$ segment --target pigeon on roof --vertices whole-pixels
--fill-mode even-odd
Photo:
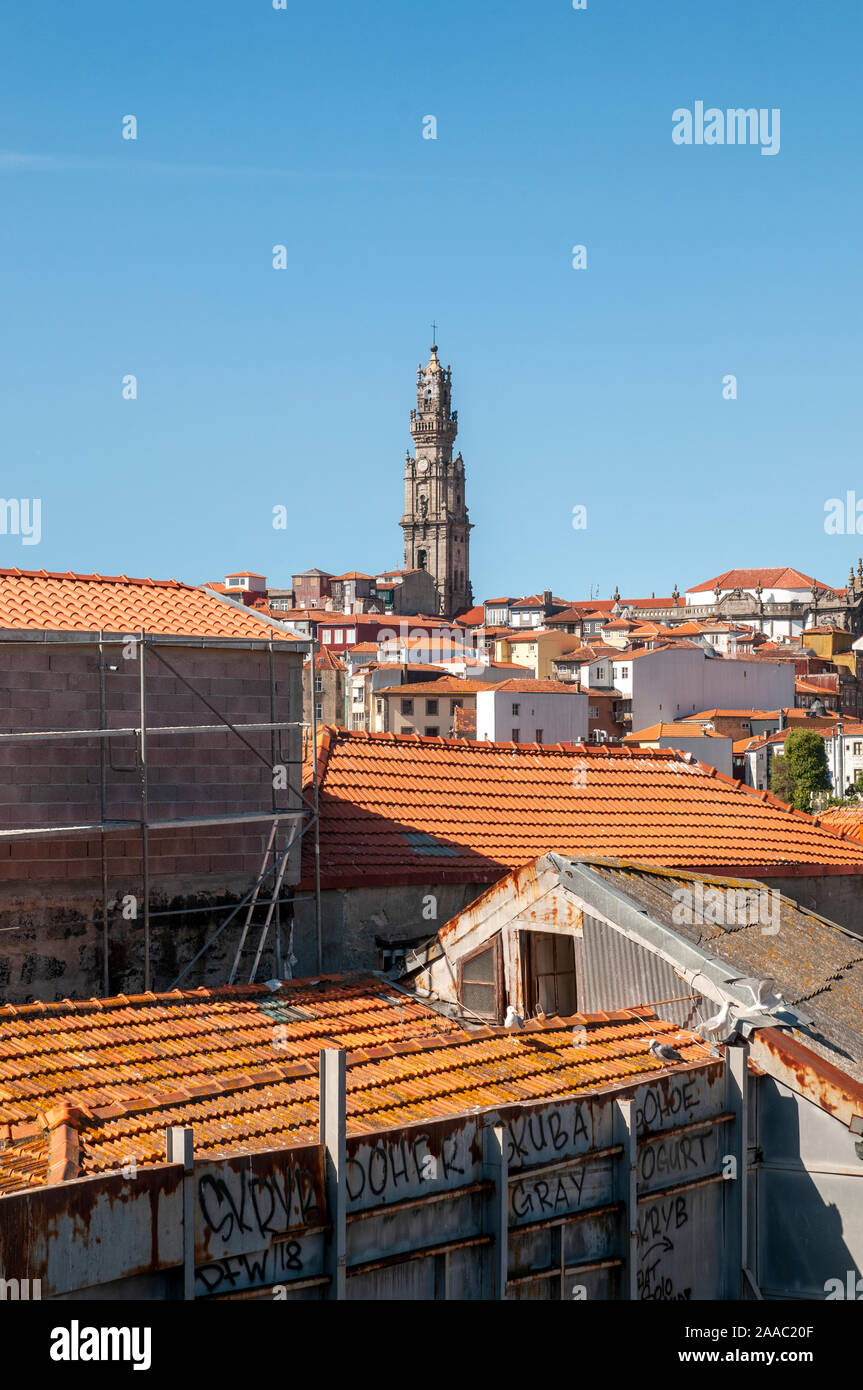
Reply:
[[[685,1060],[682,1056],[675,1048],[654,1038],[649,1045],[649,1052],[655,1057],[661,1060],[669,1062],[681,1062]]]

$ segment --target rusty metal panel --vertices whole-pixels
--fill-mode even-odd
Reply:
[[[241,1157],[196,1163],[194,1172],[196,1230],[195,1269],[195,1296],[221,1295],[274,1284],[285,1285],[322,1274],[324,1227],[326,1220],[322,1148],[314,1145],[256,1153]]]
[[[41,1279],[42,1298],[50,1298],[142,1275],[153,1274],[182,1264],[182,1171],[176,1167],[160,1166],[138,1169],[135,1178],[115,1174],[31,1190],[3,1198],[0,1225],[0,1271],[5,1278]]]
[[[701,999],[669,1004],[658,1002],[692,994],[691,988],[682,981],[669,963],[585,912],[583,926],[583,941],[580,955],[581,973],[578,980],[578,1009],[588,1013],[648,1004],[653,1006],[659,1016],[683,1027],[692,1027],[701,1004]]]
[[[725,1184],[721,1181],[709,1185],[664,1194],[657,1193],[638,1203],[638,1257],[637,1286],[639,1299],[660,1301],[715,1300],[724,1298],[727,1284],[723,1242]]]
[[[349,1137],[347,1143],[347,1184],[349,1213],[467,1185],[482,1175],[482,1147],[476,1115],[463,1116],[392,1129],[364,1136]]]
[[[863,1160],[857,1155],[855,1139],[844,1124],[806,1097],[772,1077],[764,1076],[758,1082],[757,1144],[759,1157],[753,1173],[756,1209],[755,1273],[766,1298],[806,1298],[847,1297],[851,1286],[857,1299],[863,1290],[863,1256]],[[794,1222],[788,1222],[788,1211],[794,1212]]]

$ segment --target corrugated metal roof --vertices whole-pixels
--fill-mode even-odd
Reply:
[[[799,1005],[838,1046],[852,1048],[849,1065],[863,1063],[863,938],[800,906],[783,894],[774,891],[760,920],[726,922],[686,921],[675,905],[686,902],[674,893],[698,890],[743,891],[749,894],[772,891],[750,880],[710,875],[695,875],[641,865],[591,860],[588,866],[666,927],[738,969],[743,976],[776,978],[789,1005]]]

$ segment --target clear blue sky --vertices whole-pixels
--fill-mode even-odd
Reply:
[[[442,361],[452,363],[473,530],[472,574],[476,598],[548,588],[565,596],[681,590],[732,566],[789,564],[841,584],[863,538],[824,535],[824,501],[862,485],[859,81],[863,34],[860,5],[753,1],[591,0],[577,13],[568,0],[437,0],[435,4],[292,0],[279,12],[266,0],[148,0],[145,5],[12,3],[0,14],[0,270],[4,324],[0,396],[4,497],[41,497],[44,535],[38,547],[0,535],[0,565],[206,580],[248,567],[283,585],[297,568],[381,570],[401,564],[402,469],[418,359],[426,360],[435,318]],[[781,108],[781,150],[674,145],[671,111],[694,104]],[[120,398],[124,374],[138,376],[138,401]],[[571,269],[573,244],[587,244],[588,270]],[[289,269],[272,270],[273,244],[287,245]],[[124,115],[138,117],[138,141],[120,138]],[[722,400],[725,374],[737,374],[739,399]],[[588,530],[572,530],[574,505],[588,506]],[[272,529],[275,504],[288,505],[288,530]],[[422,117],[437,117],[438,140],[422,140]]]

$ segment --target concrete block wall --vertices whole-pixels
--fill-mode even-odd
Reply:
[[[0,961],[0,998],[11,1003],[103,993],[102,837],[97,834],[0,841],[0,929]],[[0,829],[98,822],[102,805],[100,758],[104,756],[105,814],[108,819],[138,819],[141,814],[141,777],[134,735],[110,740],[65,740],[0,743]],[[273,758],[269,732],[244,734],[260,758],[228,730],[219,733],[148,736],[148,802],[150,819],[265,812],[273,808]],[[100,727],[99,647],[90,643],[0,643],[0,733]],[[239,900],[258,875],[270,826],[262,824],[195,827],[149,833],[151,911],[199,908]],[[263,649],[167,646],[161,649],[169,662],[226,718],[237,723],[301,719],[301,657],[293,652],[275,652],[275,711],[271,714],[269,653]],[[105,834],[113,992],[143,988],[141,834],[136,828]],[[217,724],[219,718],[150,651],[145,652],[147,727]],[[223,916],[198,912],[152,924],[153,988],[169,985],[178,960],[188,959]],[[120,644],[106,644],[104,681],[106,727],[135,728],[139,722],[139,659],[124,659]],[[300,731],[291,729],[276,737],[276,762],[285,763],[288,782],[299,785]],[[188,983],[225,983],[223,952],[234,953],[230,928],[214,954]],[[297,797],[289,790],[275,793],[279,808],[297,807]],[[137,919],[123,918],[122,902],[130,896],[137,899]],[[299,853],[295,853],[285,883],[298,879]]]

